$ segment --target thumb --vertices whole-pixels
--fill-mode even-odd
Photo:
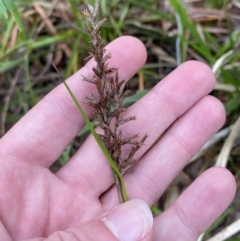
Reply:
[[[141,200],[134,199],[120,205],[113,209],[106,215],[101,219],[110,232],[110,233],[114,235],[115,237],[111,239],[99,239],[99,241],[106,240],[111,240],[129,241],[150,240],[151,232],[153,224],[153,217],[150,209],[146,203]]]
[[[66,231],[59,231],[54,233],[46,239],[41,239],[41,241],[108,241],[148,241],[152,240],[152,235],[153,217],[151,211],[145,202],[140,200],[134,199],[120,205],[105,213],[98,218],[83,224],[78,227],[72,228]],[[31,241],[38,241],[38,239],[32,239]]]

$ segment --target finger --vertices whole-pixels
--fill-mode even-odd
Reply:
[[[130,136],[137,133],[142,137],[146,132],[149,137],[147,138],[146,143],[136,154],[136,158],[139,159],[148,149],[154,142],[175,120],[181,116],[198,101],[212,90],[215,80],[211,70],[205,65],[199,62],[191,61],[182,65],[163,80],[147,95],[127,110],[126,116],[137,115],[137,120],[128,123],[122,126],[123,132],[125,135]],[[72,159],[58,173],[59,177],[70,183],[78,188],[84,183],[85,188],[91,188],[98,195],[99,195],[111,186],[113,181],[111,171],[107,163],[100,150],[97,146],[94,139],[90,137]],[[90,149],[92,153],[88,153]],[[102,180],[100,182],[96,180]]]
[[[64,85],[62,84],[51,92],[26,115],[1,139],[1,150],[24,159],[34,161],[44,166],[49,166],[56,160],[64,149],[85,124]],[[146,58],[146,50],[142,43],[136,38],[126,36],[117,39],[107,46],[107,50],[112,53],[112,57],[108,66],[119,68],[119,75],[120,79],[131,78],[145,62]],[[88,115],[91,116],[92,114],[89,106],[82,104],[84,102],[86,95],[90,95],[96,91],[92,84],[82,81],[82,76],[87,76],[92,75],[92,68],[95,62],[92,59],[87,65],[67,80],[70,87]]]
[[[154,240],[161,240],[163,241],[168,240],[191,241],[197,240],[200,234],[206,230],[224,211],[228,206],[234,197],[236,190],[236,184],[233,176],[228,170],[220,167],[215,167],[208,170],[199,177],[178,199],[169,209],[155,219],[154,224]]]
[[[40,238],[28,240],[29,241],[48,241],[52,240],[57,241],[67,241],[71,240],[82,241],[138,241],[148,241],[152,240],[151,232],[153,224],[153,219],[152,214],[149,208],[143,201],[139,200],[132,200],[120,205],[109,212],[103,215],[99,218],[79,226],[79,227],[72,228],[66,231],[62,231],[56,232],[46,239]]]
[[[148,152],[143,157],[140,162],[133,171],[125,175],[125,181],[130,198],[141,198],[150,205],[156,202],[169,185],[183,168],[206,142],[222,125],[225,119],[225,112],[221,103],[216,98],[209,96],[203,98],[173,124],[165,133],[158,143]],[[116,195],[112,195],[115,191],[113,187],[112,190],[102,197],[102,203],[114,205],[117,201]],[[112,203],[108,201],[112,198]]]
[[[7,241],[11,241],[12,240],[9,234],[3,224],[1,220],[0,221],[0,236],[2,240]]]

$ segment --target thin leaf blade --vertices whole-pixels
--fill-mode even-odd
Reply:
[[[0,0],[0,13],[3,15],[5,19],[8,19],[8,16],[5,5],[4,4],[3,0]]]
[[[25,38],[25,32],[23,24],[21,20],[21,18],[16,6],[13,1],[14,0],[0,0],[1,1],[3,1],[4,6],[5,4],[6,9],[10,11],[11,12],[14,19],[20,31],[20,32],[19,36],[21,40],[24,40]]]

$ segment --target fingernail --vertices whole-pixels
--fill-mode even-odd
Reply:
[[[105,224],[118,239],[122,241],[136,241],[143,238],[147,234],[149,233],[152,228],[153,224],[153,217],[150,209],[146,203],[141,200],[134,199],[120,205],[114,209],[109,213],[102,219]]]

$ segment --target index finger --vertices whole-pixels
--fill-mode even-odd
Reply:
[[[63,150],[78,133],[85,124],[63,83],[52,91],[31,110],[0,140],[2,152],[16,156],[19,158],[34,162],[34,161],[43,166],[49,167],[60,155]],[[146,58],[146,51],[144,45],[138,39],[128,36],[117,38],[106,47],[112,54],[109,64],[110,67],[117,67],[119,70],[119,79],[130,79],[142,66],[145,62]],[[82,76],[87,76],[92,75],[92,68],[94,64],[94,60],[90,60],[83,68],[67,80],[69,86],[80,103],[83,103],[86,95],[94,94],[95,90],[94,86],[88,82],[82,81]],[[89,106],[82,104],[83,109],[90,118],[93,114]]]

